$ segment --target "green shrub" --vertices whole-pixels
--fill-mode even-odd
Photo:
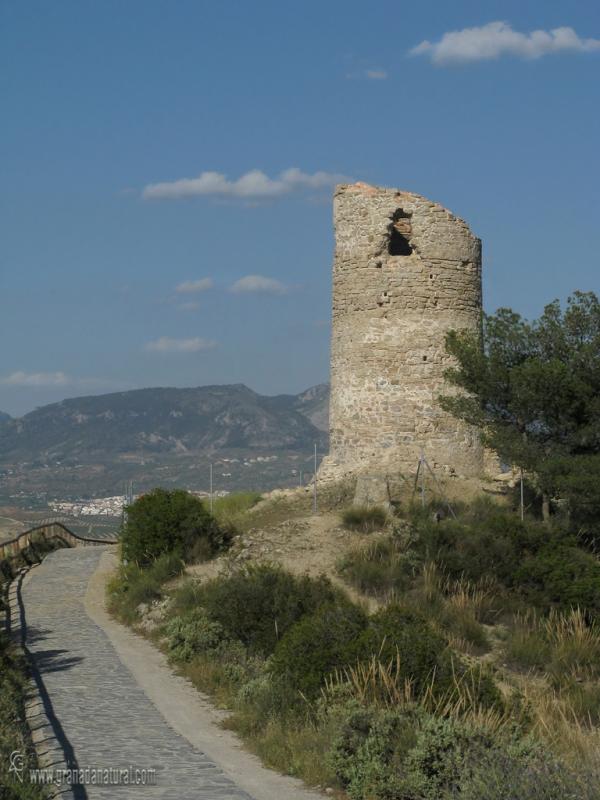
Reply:
[[[426,618],[416,612],[395,604],[376,612],[369,620],[369,624],[358,639],[356,645],[357,656],[362,659],[367,659],[374,655],[384,664],[392,664],[394,673],[399,681],[410,680],[417,693],[423,690],[430,682],[435,675],[438,681],[442,675],[450,675],[451,667],[449,651],[446,640],[432,629]]]
[[[545,606],[556,605],[562,608],[580,607],[596,614],[600,614],[600,562],[597,557],[574,546],[552,543],[542,548],[537,553],[526,558],[515,571],[514,581],[520,585],[532,602]]]
[[[261,658],[251,655],[243,644],[236,640],[224,639],[217,647],[214,652],[214,656],[221,666],[222,673],[225,678],[237,691],[242,684],[252,679],[262,672],[264,662]]]
[[[423,561],[432,560],[452,579],[466,579],[475,582],[490,576],[538,607],[546,609],[555,606],[565,609],[578,606],[596,614],[600,612],[600,561],[594,555],[576,546],[576,542],[566,529],[558,524],[546,525],[534,520],[521,521],[512,512],[476,503],[473,509],[467,508],[458,520],[448,519],[437,524],[419,514],[413,518],[414,530],[410,545]]]
[[[222,631],[206,629],[203,624],[199,637],[193,630],[191,635],[192,652],[187,660],[178,661],[180,669],[199,690],[213,696],[219,705],[230,708],[236,707],[236,698],[243,686],[254,681],[266,671],[264,659],[251,655],[241,642],[222,637]],[[181,654],[186,658],[185,641]],[[179,636],[179,632],[174,630],[175,636]]]
[[[119,618],[131,625],[138,617],[138,606],[142,603],[149,603],[162,597],[164,583],[180,574],[183,570],[183,563],[177,554],[165,553],[144,569],[135,564],[121,565],[119,571],[110,581],[108,587],[108,600],[109,610]]]
[[[407,754],[416,742],[419,713],[416,709],[408,711],[392,711],[360,706],[353,700],[334,710],[337,721],[336,731],[328,755],[328,759],[337,778],[352,800],[363,800],[367,798],[393,800],[406,797],[402,792],[401,766]]]
[[[286,679],[293,687],[307,696],[315,696],[322,686],[325,678],[336,668],[344,667],[356,658],[356,640],[367,625],[367,618],[365,613],[353,603],[347,601],[323,606],[314,614],[305,616],[287,632],[277,646],[270,663],[271,672]]]
[[[450,578],[459,579],[463,577],[471,581],[478,581],[485,576],[492,575],[506,585],[512,585],[514,574],[520,564],[522,543],[530,538],[531,531],[526,524],[499,511],[484,520],[474,522],[447,520],[437,524],[427,520],[420,523],[414,545],[425,559],[431,559],[443,567],[445,572]]]
[[[247,723],[251,718],[253,727],[257,729],[263,728],[276,718],[280,720],[296,716],[299,707],[306,708],[296,689],[290,685],[289,681],[268,671],[264,671],[242,684],[236,697],[235,708],[245,714]]]
[[[222,626],[209,618],[204,608],[198,607],[181,616],[174,617],[165,625],[165,634],[167,638],[169,655],[176,661],[190,661],[195,655],[216,650],[225,637]]]
[[[217,577],[199,588],[199,601],[206,609],[212,619],[220,623],[229,637],[240,641],[254,653],[268,655],[274,651],[278,641],[302,616],[313,612],[323,604],[335,602],[342,594],[327,578],[298,577],[275,565],[250,565],[226,577]]]
[[[429,693],[443,704],[454,705],[459,702],[463,708],[489,708],[504,709],[502,697],[489,670],[479,665],[471,666],[449,648],[446,639],[433,628],[426,618],[414,610],[397,605],[391,605],[374,614],[369,620],[369,625],[357,640],[355,647],[356,657],[364,663],[378,664],[378,672],[385,672],[402,697],[406,683],[410,683],[413,696],[419,698]],[[385,697],[388,688],[381,686]]]
[[[548,484],[556,487],[556,493],[561,499],[560,509],[556,509],[557,513],[567,517],[567,522],[576,535],[578,544],[600,555],[600,453],[586,455],[566,456],[547,460],[543,465],[544,481]]]
[[[337,778],[353,800],[503,800],[599,800],[598,772],[585,767],[575,770],[559,762],[532,740],[514,738],[507,734],[491,733],[455,718],[435,716],[415,707],[387,710],[360,706],[353,701],[335,709],[337,723],[328,757]]]
[[[329,755],[329,759],[338,779],[353,800],[438,800],[442,797],[455,797],[454,791],[461,782],[469,768],[469,757],[475,754],[479,755],[492,747],[492,742],[486,734],[456,719],[435,717],[416,707],[388,710],[360,706],[351,701],[338,710],[338,724]]]
[[[342,515],[343,524],[347,529],[368,533],[385,528],[387,520],[387,514],[385,510],[376,506],[371,507],[352,507],[344,511]]]
[[[186,576],[178,584],[170,594],[170,600],[168,612],[169,616],[181,616],[198,607],[201,593],[201,581],[197,578]]]
[[[592,770],[582,765],[575,770],[552,758],[549,753],[536,752],[529,757],[515,757],[509,752],[496,748],[480,755],[477,760],[471,759],[471,768],[464,772],[455,792],[445,792],[439,796],[440,800],[454,800],[458,797],[462,800],[525,800],[600,800],[600,775],[597,770]]]
[[[421,720],[415,745],[408,754],[404,764],[404,787],[405,796],[422,800],[438,800],[445,793],[453,796],[470,768],[469,760],[479,759],[484,752],[492,747],[492,739],[470,725],[453,718],[443,718],[425,714]]]
[[[125,561],[144,566],[163,554],[172,552],[187,560],[205,560],[228,545],[232,533],[219,525],[200,499],[183,490],[168,490],[157,488],[137,499],[127,510],[127,519],[121,534],[122,555]]]

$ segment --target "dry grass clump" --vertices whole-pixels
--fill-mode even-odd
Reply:
[[[499,595],[500,589],[493,579],[485,577],[473,582],[462,576],[456,580],[446,575],[434,561],[427,561],[423,565],[419,582],[412,593],[412,603],[426,609],[427,613],[435,620],[437,625],[450,640],[454,649],[470,653],[482,653],[489,649],[488,637],[483,625],[492,623],[499,615],[500,602]]]
[[[482,678],[484,673],[478,670],[470,670],[460,674],[454,671],[450,683],[440,687],[436,673],[432,674],[430,680],[421,691],[416,691],[414,682],[408,678],[400,679],[400,653],[387,664],[374,654],[369,660],[337,670],[327,679],[323,693],[325,698],[345,695],[358,701],[361,705],[393,710],[403,709],[417,706],[428,713],[441,717],[458,719],[468,722],[492,735],[500,733],[514,723],[510,710],[481,701]]]
[[[600,629],[596,622],[589,622],[583,610],[576,608],[564,613],[553,609],[546,618],[532,610],[515,615],[511,632],[506,643],[506,654],[508,659],[526,668],[535,668],[546,671],[557,685],[575,680],[588,681],[600,677]]]
[[[600,630],[597,624],[588,622],[584,613],[580,608],[576,608],[565,614],[552,610],[549,615],[542,623],[542,629],[551,649],[551,657],[550,672],[556,676],[567,675],[584,678],[592,678],[600,676]]]
[[[568,691],[551,689],[544,683],[526,682],[522,688],[517,706],[508,703],[502,708],[480,702],[480,673],[471,671],[463,675],[454,674],[451,684],[440,693],[435,674],[422,692],[416,692],[413,682],[407,679],[398,681],[399,665],[393,662],[384,663],[375,655],[368,661],[336,671],[327,679],[323,693],[324,699],[346,697],[358,701],[362,706],[394,710],[399,710],[417,707],[435,716],[465,722],[495,738],[514,733],[515,726],[519,726],[574,768],[600,770],[600,728],[590,719],[582,719]]]
[[[527,682],[523,688],[523,699],[530,716],[532,732],[573,765],[583,768],[600,769],[600,730],[591,719],[582,719],[578,713],[569,692],[559,689],[552,689],[543,683]]]
[[[514,615],[513,620],[505,645],[505,657],[511,665],[529,669],[543,669],[550,659],[550,649],[541,625],[539,612],[529,608],[526,612],[520,612]]]
[[[406,590],[419,569],[403,551],[399,541],[396,536],[383,536],[351,550],[340,562],[337,570],[346,581],[360,591],[383,600],[389,600]]]
[[[499,613],[498,604],[498,586],[492,578],[485,577],[474,583],[462,577],[457,580],[447,579],[442,587],[442,591],[450,608],[461,614],[471,615],[478,622],[490,624],[495,621]]]
[[[383,530],[387,524],[388,516],[386,512],[383,508],[375,506],[371,507],[367,506],[360,507],[356,506],[345,510],[342,515],[342,521],[345,528],[364,533],[370,533],[377,530]]]

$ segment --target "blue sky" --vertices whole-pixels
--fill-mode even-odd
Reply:
[[[2,101],[0,209],[0,408],[16,415],[63,397],[156,385],[184,386],[243,382],[264,393],[293,392],[327,379],[332,245],[331,187],[338,176],[412,190],[439,201],[467,220],[484,244],[484,298],[487,311],[505,305],[535,317],[547,302],[577,289],[599,291],[600,6],[594,2],[437,2],[269,1],[92,0],[4,0],[0,6],[0,76]]]

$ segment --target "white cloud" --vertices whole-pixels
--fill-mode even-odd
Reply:
[[[386,80],[388,77],[388,72],[382,69],[369,69],[365,71],[366,77],[371,80]]]
[[[113,387],[118,388],[127,385],[111,380],[94,377],[77,377],[69,375],[63,371],[45,372],[29,372],[18,370],[0,379],[0,384],[5,386],[37,388],[68,387],[91,388]]]
[[[142,190],[142,196],[146,199],[178,199],[194,196],[219,196],[245,198],[261,198],[281,196],[296,191],[307,189],[315,190],[333,187],[337,183],[349,182],[351,179],[343,175],[320,171],[310,174],[294,167],[283,171],[275,178],[271,178],[259,169],[251,170],[232,182],[224,174],[216,172],[204,172],[194,178],[185,178],[169,182],[149,184]]]
[[[258,275],[248,275],[238,280],[230,287],[230,291],[237,293],[243,293],[260,292],[274,294],[283,294],[287,292],[287,287],[279,281],[274,279]]]
[[[434,64],[443,65],[457,63],[465,63],[495,59],[507,55],[531,59],[539,58],[545,55],[566,52],[588,52],[600,49],[600,39],[581,39],[572,27],[561,27],[550,30],[535,30],[530,33],[517,32],[507,22],[495,21],[482,26],[447,32],[436,42],[424,41],[410,51],[408,55],[427,55]]]
[[[203,292],[213,287],[213,281],[209,276],[201,279],[184,281],[176,286],[175,291],[180,294],[189,294]]]
[[[211,349],[217,345],[215,341],[197,337],[185,339],[176,339],[168,337],[160,337],[158,339],[148,342],[145,349],[150,352],[161,353],[194,353]]]
[[[42,372],[28,373],[24,371],[16,371],[1,379],[0,383],[7,386],[38,387],[64,386],[75,383],[77,381],[61,371],[51,372]]]

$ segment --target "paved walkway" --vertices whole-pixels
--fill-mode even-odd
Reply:
[[[86,613],[85,600],[86,590],[105,547],[88,547],[54,551],[32,571],[22,590],[27,630],[27,645],[40,672],[54,711],[80,769],[87,767],[156,769],[157,786],[86,786],[87,798],[97,798],[151,800],[248,800],[252,796],[239,787],[204,753],[172,729],[123,662],[108,636]]]

